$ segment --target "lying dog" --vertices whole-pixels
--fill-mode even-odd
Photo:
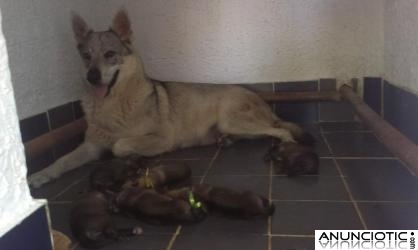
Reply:
[[[124,11],[120,11],[115,17],[110,31],[93,32],[81,17],[74,15],[72,23],[78,50],[84,63],[87,73],[88,93],[82,100],[82,105],[88,125],[84,143],[72,152],[64,156],[48,167],[30,177],[29,182],[32,186],[37,187],[63,174],[88,162],[99,158],[104,151],[110,150],[118,157],[134,154],[145,156],[152,156],[180,148],[217,143],[218,135],[230,135],[235,137],[250,138],[269,136],[277,138],[284,142],[303,141],[306,137],[302,129],[295,124],[284,121],[275,115],[267,104],[256,94],[244,88],[235,85],[176,83],[168,83],[151,80],[145,74],[140,57],[134,53],[132,45],[132,33],[129,19]]]
[[[311,146],[288,142],[282,142],[272,147],[267,154],[265,158],[267,160],[272,160],[276,170],[277,174],[285,174],[289,176],[306,175],[311,175],[318,174],[319,168],[319,159],[317,155],[313,150]]]
[[[111,216],[112,203],[109,200],[104,194],[96,191],[93,191],[85,194],[79,201],[77,201],[71,211],[70,218],[70,226],[73,234],[83,247],[90,248],[98,248],[120,239],[122,237],[133,236],[142,234],[142,229],[138,227],[121,229],[122,228],[116,228],[112,221]]]

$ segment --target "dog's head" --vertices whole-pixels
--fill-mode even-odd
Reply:
[[[99,97],[103,97],[109,94],[110,90],[117,81],[121,66],[124,62],[124,57],[132,54],[131,43],[131,35],[132,33],[129,19],[125,11],[121,10],[114,17],[112,26],[109,30],[97,32],[91,30],[86,23],[80,16],[73,14],[72,21],[72,25],[79,53],[83,60],[86,68],[86,80],[92,87],[93,93]]]

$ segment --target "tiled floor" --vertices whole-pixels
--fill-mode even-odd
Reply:
[[[198,224],[185,226],[151,226],[132,219],[118,217],[116,221],[122,225],[141,225],[145,231],[144,235],[106,247],[105,249],[174,249],[178,250],[199,249],[203,250],[224,249],[259,250],[314,249],[313,235],[315,229],[418,229],[418,218],[415,213],[418,209],[418,182],[408,169],[384,148],[370,131],[360,124],[354,123],[324,123],[304,125],[305,129],[317,137],[316,151],[321,157],[320,175],[316,176],[304,176],[293,178],[276,175],[272,164],[263,162],[263,156],[271,143],[269,139],[239,142],[227,148],[205,147],[189,149],[163,155],[158,158],[164,161],[185,161],[192,167],[195,181],[200,181],[242,189],[249,189],[269,197],[276,206],[276,213],[271,218],[251,220],[233,220],[221,217],[210,217]],[[40,189],[32,191],[35,196],[48,198],[53,227],[69,235],[68,217],[72,202],[87,188],[89,168],[82,168],[67,174],[63,178]]]

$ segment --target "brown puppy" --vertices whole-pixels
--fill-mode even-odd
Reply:
[[[93,189],[105,192],[109,191],[118,192],[122,186],[128,179],[137,177],[141,172],[141,168],[144,168],[144,164],[138,157],[130,156],[132,157],[116,158],[96,163],[95,164],[99,166],[91,172],[90,177],[90,184]]]
[[[198,184],[193,186],[193,188],[185,188],[173,190],[166,193],[169,196],[186,200],[192,204],[202,201],[212,211],[221,213],[236,217],[247,218],[262,216],[268,216],[273,214],[275,209],[274,205],[270,204],[267,198],[261,196],[249,191],[238,191],[224,187],[216,186],[212,186],[208,184]]]
[[[117,206],[122,211],[140,218],[150,223],[156,224],[177,223],[191,223],[200,221],[205,218],[206,214],[203,210],[194,208],[186,201],[182,199],[177,199],[160,193],[153,189],[146,189],[135,187],[127,188],[118,194],[116,201]]]
[[[142,229],[138,227],[122,229],[118,229],[112,224],[111,213],[111,203],[107,197],[102,193],[95,191],[85,194],[74,206],[70,214],[70,226],[73,234],[83,247],[90,248],[97,248],[108,244],[119,239],[124,236],[132,236],[142,234]]]
[[[285,174],[289,176],[306,175],[311,175],[318,174],[319,168],[319,158],[311,146],[288,142],[283,142],[279,144],[272,147],[269,151],[266,156],[266,160],[272,160],[275,166],[277,172],[281,174]]]
[[[136,178],[132,178],[126,182],[123,186],[125,188],[131,187],[146,188],[152,188],[161,189],[180,182],[190,181],[191,173],[190,167],[184,164],[171,164],[169,165],[158,165],[154,167],[143,169],[140,173]]]

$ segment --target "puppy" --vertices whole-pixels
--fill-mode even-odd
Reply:
[[[99,166],[91,172],[90,177],[90,184],[93,189],[100,191],[105,192],[109,191],[118,192],[122,186],[128,179],[133,178],[139,175],[141,168],[144,168],[144,163],[138,158],[131,156],[132,157],[116,158],[96,163]]]
[[[267,160],[272,160],[274,164],[276,171],[280,174],[285,174],[289,176],[308,175],[313,175],[318,174],[319,168],[319,158],[311,146],[288,142],[283,142],[279,144],[272,147],[267,154],[265,158]]]
[[[189,201],[189,203],[203,202],[207,206],[210,211],[217,212],[227,215],[240,218],[250,218],[262,216],[269,216],[273,214],[275,209],[274,205],[270,204],[267,198],[261,196],[249,191],[238,191],[224,187],[216,186],[212,186],[208,184],[198,184],[190,188],[184,188],[170,191],[166,193],[169,196],[176,198],[180,198]]]
[[[190,184],[191,178],[191,171],[190,167],[184,164],[172,164],[168,165],[160,165],[142,170],[140,174],[136,178],[129,180],[123,184],[124,188],[130,187],[147,188],[153,188],[160,189],[167,188],[171,186],[180,182],[188,182],[185,184]]]
[[[94,191],[85,194],[75,205],[71,211],[70,216],[70,227],[73,234],[83,247],[90,248],[96,248],[104,246],[125,236],[132,236],[142,234],[142,229],[138,227],[122,229],[118,229],[112,224],[111,213],[111,203],[107,197],[101,192]]]
[[[201,221],[207,216],[203,209],[192,207],[190,203],[182,199],[177,199],[160,193],[153,189],[146,189],[135,187],[125,189],[118,194],[116,200],[117,205],[122,211],[135,216],[149,223],[156,224],[169,224],[176,223],[186,224]]]

